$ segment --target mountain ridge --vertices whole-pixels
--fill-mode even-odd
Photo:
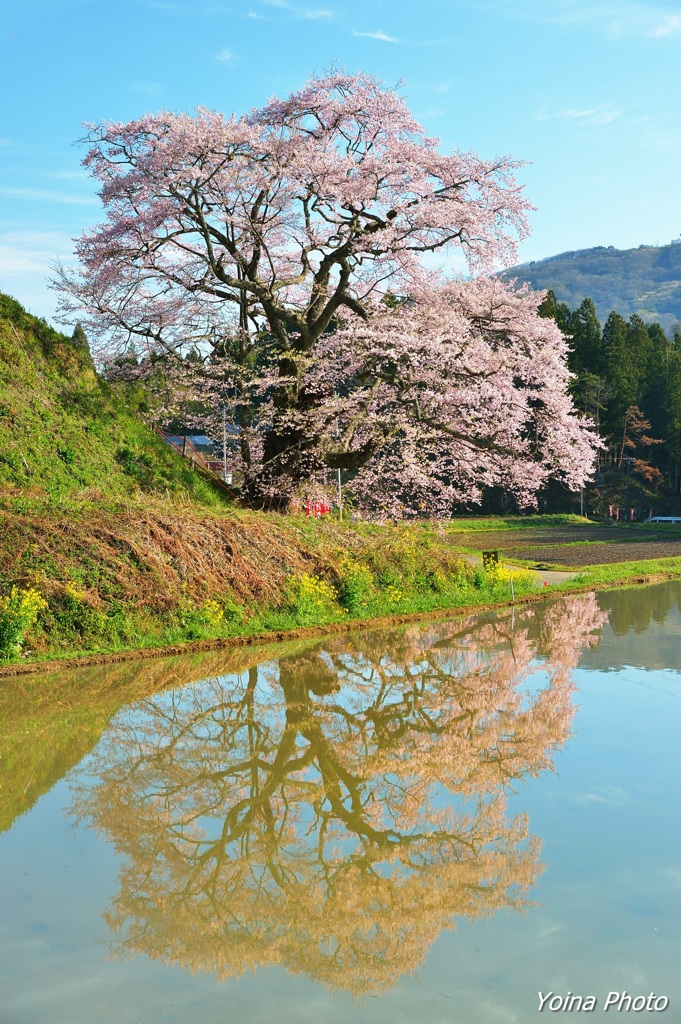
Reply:
[[[605,321],[612,310],[627,318],[636,313],[647,323],[658,322],[669,332],[681,321],[681,238],[662,246],[644,245],[631,249],[618,249],[613,246],[600,246],[568,251],[518,265],[500,274],[504,279],[528,284],[535,290],[553,290],[559,302],[565,302],[573,309],[577,308],[584,298],[592,298],[600,320]]]

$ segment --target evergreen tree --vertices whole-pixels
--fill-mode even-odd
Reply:
[[[598,484],[610,489],[610,500],[625,489],[633,501],[636,492],[641,500],[665,480],[673,495],[681,493],[681,323],[675,328],[673,340],[668,337],[659,323],[647,324],[636,313],[627,321],[619,313],[611,312],[601,332],[592,299],[585,299],[574,313],[549,290],[540,308],[540,315],[553,319],[570,340],[572,350],[568,366],[575,376],[571,388],[576,406],[594,422],[609,447],[610,455],[599,460]]]
[[[603,328],[603,348],[605,356],[605,377],[611,390],[612,395],[604,421],[604,425],[607,433],[618,432],[626,410],[637,402],[639,397],[639,382],[636,362],[629,345],[630,339],[629,326],[624,318],[613,311],[609,316]]]
[[[628,344],[631,354],[631,358],[634,369],[636,380],[637,393],[639,397],[644,393],[649,369],[649,364],[653,347],[649,328],[638,314],[633,314],[630,318],[628,326]]]
[[[74,329],[71,340],[74,347],[89,351],[89,344],[84,330],[80,322],[78,322]]]
[[[669,433],[670,391],[670,365],[674,357],[673,345],[659,324],[650,324],[647,329],[650,346],[647,370],[640,405],[651,425],[654,436],[667,438]]]
[[[545,318],[552,319],[566,336],[571,336],[573,314],[567,303],[559,302],[554,291],[549,289],[544,299],[538,308],[539,315]]]
[[[679,493],[681,456],[681,332],[675,332],[674,340],[670,342],[660,330],[664,343],[655,330],[652,336],[654,351],[648,383],[647,402],[648,415],[658,435],[665,438],[666,468],[668,472],[668,482],[674,493]],[[652,325],[653,329],[660,325]]]
[[[601,327],[598,319],[593,301],[586,297],[577,310],[571,315],[569,326],[566,332],[571,336],[573,370],[578,374],[586,372],[599,375],[603,369],[603,345]]]

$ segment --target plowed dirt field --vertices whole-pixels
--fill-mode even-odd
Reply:
[[[681,531],[678,527],[614,526],[587,526],[575,525],[544,529],[509,530],[474,533],[451,533],[449,537],[453,545],[482,550],[498,550],[505,558],[525,561],[533,565],[557,565],[575,567],[673,557],[681,557]]]

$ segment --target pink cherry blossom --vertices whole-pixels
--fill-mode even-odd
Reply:
[[[529,205],[512,175],[518,164],[506,157],[485,161],[472,153],[444,154],[413,117],[398,94],[368,75],[336,71],[311,79],[302,90],[238,118],[200,108],[194,115],[161,112],[124,124],[89,125],[86,167],[99,183],[107,221],[78,240],[79,270],[59,276],[63,316],[81,318],[103,361],[131,352],[143,361],[161,353],[179,361],[175,379],[193,387],[216,412],[231,390],[239,394],[240,457],[246,493],[277,508],[326,469],[343,468],[358,502],[373,512],[450,512],[454,502],[474,501],[486,485],[503,484],[527,504],[549,477],[560,476],[573,488],[591,472],[595,438],[569,402],[565,342],[555,327],[536,315],[538,297],[513,291],[486,275],[516,258],[515,242],[526,234]],[[444,265],[456,249],[464,253],[474,278],[464,282],[423,264],[425,254],[439,253]],[[388,294],[408,299],[385,304]],[[189,351],[200,359],[182,364]]]

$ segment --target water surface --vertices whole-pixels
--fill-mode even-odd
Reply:
[[[681,1020],[681,857],[679,843],[681,584],[575,597],[501,613],[272,647],[105,667],[3,683],[0,816],[0,1024],[155,1024],[159,1022],[389,1022],[524,1022],[538,1015],[538,991],[597,996],[599,1020],[609,991],[669,997],[665,1020]]]

